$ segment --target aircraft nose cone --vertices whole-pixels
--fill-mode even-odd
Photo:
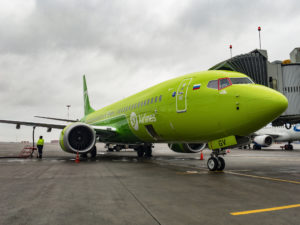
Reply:
[[[281,93],[270,88],[269,88],[262,86],[257,86],[257,91],[255,95],[256,96],[254,102],[253,101],[251,105],[254,109],[249,112],[249,117],[254,116],[259,123],[264,124],[268,123],[272,121],[278,117],[287,109],[288,105],[288,101],[286,97],[282,94]]]
[[[279,116],[287,109],[288,105],[288,101],[286,97],[282,94],[274,90],[270,89],[269,89],[263,98],[261,103],[264,110],[267,116],[275,117],[275,118]]]

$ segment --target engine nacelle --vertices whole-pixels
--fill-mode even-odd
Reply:
[[[96,140],[96,134],[94,129],[89,125],[84,123],[78,122],[76,122],[64,128],[61,133],[60,138],[60,145],[63,150],[70,153],[86,153],[90,151],[91,151],[95,144]]]
[[[267,135],[262,135],[254,137],[253,141],[257,144],[263,147],[267,147],[271,146],[273,142],[273,138],[271,136]]]
[[[197,153],[204,149],[206,147],[206,143],[172,143],[174,144],[169,143],[168,145],[170,149],[174,151],[174,152],[187,153]]]

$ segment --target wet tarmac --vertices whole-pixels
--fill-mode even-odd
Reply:
[[[76,156],[62,152],[56,144],[49,144],[45,146],[44,157],[41,161],[37,158],[27,159],[16,158],[24,145],[11,143],[0,143],[0,224],[16,224],[20,225],[49,224],[171,224],[300,224],[300,145],[294,145],[297,149],[293,151],[280,151],[279,145],[260,151],[232,149],[225,157],[226,167],[225,172],[209,172],[206,167],[206,161],[209,156],[209,150],[204,151],[204,161],[199,160],[201,154],[187,154],[175,153],[168,149],[167,145],[156,145],[152,159],[138,159],[135,152],[131,151],[116,153],[105,153],[102,144],[98,146],[99,151],[96,160],[82,160],[78,164],[74,162]]]

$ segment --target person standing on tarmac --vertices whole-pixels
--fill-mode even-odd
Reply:
[[[38,153],[38,158],[42,158],[42,156],[44,141],[43,136],[40,136],[40,137],[37,143]]]

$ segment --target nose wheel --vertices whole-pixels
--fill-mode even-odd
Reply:
[[[210,171],[223,171],[225,167],[225,162],[224,158],[223,158],[218,155],[225,155],[226,153],[225,151],[221,151],[217,150],[217,151],[214,150],[207,162],[207,166]]]

